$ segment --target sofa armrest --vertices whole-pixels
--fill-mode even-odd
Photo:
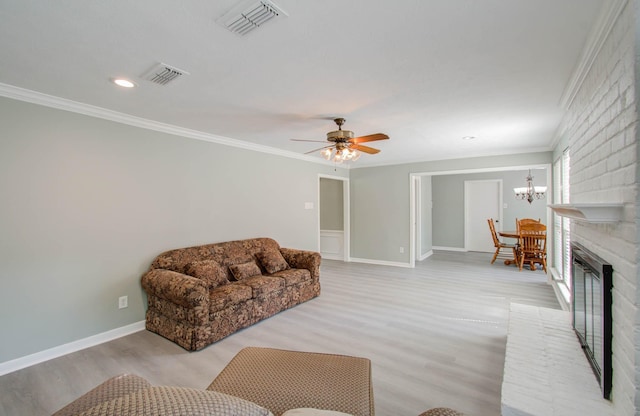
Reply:
[[[315,281],[319,280],[319,271],[321,260],[321,255],[317,252],[286,248],[280,248],[281,253],[291,268],[305,269],[309,270],[312,278]]]
[[[124,374],[109,379],[53,414],[53,416],[67,416],[76,415],[104,402],[136,392],[151,386],[149,382],[141,377],[131,374]]]
[[[148,294],[153,295],[184,307],[189,308],[201,307],[208,311],[209,297],[208,289],[206,282],[191,276],[176,272],[164,269],[153,269],[142,276],[142,287]]]

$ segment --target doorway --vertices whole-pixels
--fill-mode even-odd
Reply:
[[[348,179],[339,177],[320,175],[319,180],[319,214],[318,218],[319,226],[319,250],[323,258],[335,260],[349,261],[349,234],[350,230],[349,221],[349,184]]]
[[[464,185],[465,225],[464,223],[465,237],[465,250],[469,251],[490,252],[494,252],[494,244],[488,226],[487,219],[492,218],[496,221],[496,229],[501,231],[502,211],[502,180],[498,179],[494,180],[481,180],[465,181]]]
[[[501,191],[505,186],[509,189],[517,186],[521,186],[520,181],[512,180],[510,176],[506,176],[498,172],[506,172],[525,171],[529,169],[544,169],[546,173],[546,181],[547,189],[552,189],[550,164],[535,164],[530,165],[520,165],[501,167],[418,172],[410,174],[408,186],[410,190],[409,202],[410,206],[409,220],[410,238],[409,244],[411,256],[408,267],[415,267],[417,238],[416,219],[419,214],[418,203],[415,181],[419,178],[423,181],[429,177],[433,179],[442,176],[446,177],[458,175],[470,175],[490,173],[495,173],[502,176]],[[432,183],[432,190],[433,211],[431,236],[432,250],[465,251],[467,246],[465,240],[469,233],[464,227],[467,221],[466,214],[469,210],[465,208],[464,197],[464,189],[459,190],[460,199],[455,201],[457,207],[462,207],[459,215],[451,219],[448,211],[444,213],[436,213],[435,209],[439,196],[435,196],[435,179]],[[434,235],[435,224],[443,221],[450,221],[456,224],[463,221],[463,225],[459,227],[460,235],[456,234],[455,239],[442,244],[442,235]],[[508,224],[514,224],[515,218],[531,217],[536,218],[543,218],[546,214],[532,214],[520,208],[514,211],[512,207],[507,213],[506,219]],[[496,225],[496,230],[506,230],[513,229],[515,225],[502,227],[505,217],[503,207],[507,208],[501,192],[499,202],[499,214],[493,218],[499,221]],[[484,235],[488,239],[492,238],[486,221],[492,214],[487,217],[472,221],[479,225],[479,231],[476,235]],[[551,210],[546,210],[547,225],[552,223]],[[493,243],[491,239],[490,247],[493,252]],[[424,243],[420,251],[425,252]],[[466,180],[473,180],[472,176]],[[426,222],[422,221],[423,228]],[[486,178],[477,178],[481,180]],[[498,180],[494,178],[489,179]]]

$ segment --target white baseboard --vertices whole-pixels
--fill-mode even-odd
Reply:
[[[145,321],[140,321],[135,323],[99,334],[75,341],[29,355],[12,360],[0,363],[0,376],[55,358],[87,348],[113,340],[145,329]]]
[[[429,250],[428,252],[419,257],[418,261],[422,261],[428,258],[434,254],[433,251],[434,250]]]
[[[434,246],[431,248],[434,250],[451,251],[462,252],[466,252],[469,251],[464,248],[452,247]]]
[[[352,262],[380,265],[398,267],[402,267],[409,268],[411,267],[409,263],[394,262],[375,260],[369,259],[353,258],[353,257],[348,260]]]

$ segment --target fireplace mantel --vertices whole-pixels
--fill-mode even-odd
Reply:
[[[623,204],[601,203],[577,203],[573,204],[549,204],[548,206],[558,215],[591,223],[611,223],[620,221],[622,216]]]

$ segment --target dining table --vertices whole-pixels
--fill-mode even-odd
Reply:
[[[520,236],[518,232],[519,231],[511,230],[509,231],[499,231],[498,234],[503,237],[508,238],[514,238],[518,239]]]

